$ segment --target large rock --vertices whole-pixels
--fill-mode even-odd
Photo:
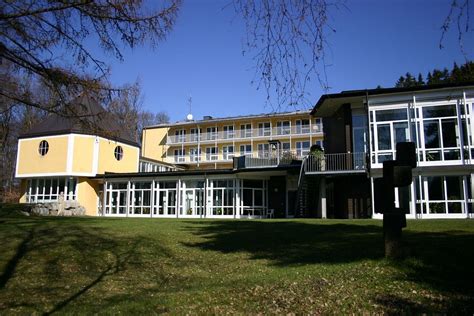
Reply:
[[[85,208],[76,201],[63,201],[64,204],[62,208],[60,202],[37,203],[33,205],[30,210],[31,214],[42,216],[81,216],[85,215]]]

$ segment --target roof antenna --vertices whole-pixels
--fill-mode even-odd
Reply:
[[[186,119],[187,121],[191,121],[193,120],[192,109],[192,96],[190,95],[188,99],[189,111],[188,116],[187,114]]]

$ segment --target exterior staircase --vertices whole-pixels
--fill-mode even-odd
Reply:
[[[317,213],[318,201],[320,185],[320,176],[316,176],[314,175],[310,176],[306,175],[305,170],[305,163],[308,161],[305,158],[301,167],[299,179],[298,186],[295,209],[295,217],[316,217]]]

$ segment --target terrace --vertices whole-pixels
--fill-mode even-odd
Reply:
[[[303,162],[303,169],[306,174],[337,174],[358,173],[362,173],[366,172],[366,154],[362,152],[356,152],[354,153],[343,153],[312,155],[308,155]]]

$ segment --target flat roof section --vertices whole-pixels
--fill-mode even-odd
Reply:
[[[92,178],[102,179],[125,178],[150,177],[157,177],[182,176],[205,175],[227,175],[243,173],[256,172],[275,171],[298,170],[302,167],[298,165],[288,165],[272,167],[255,168],[237,169],[220,169],[198,170],[186,170],[158,172],[147,172],[125,173],[111,173],[107,172],[104,174],[98,175]]]
[[[219,122],[235,120],[242,120],[260,118],[270,118],[282,116],[295,115],[309,115],[311,110],[299,110],[297,111],[274,113],[270,113],[250,115],[233,116],[229,117],[216,118],[210,117],[212,118],[198,120],[186,121],[180,121],[173,123],[160,124],[156,125],[148,126],[144,127],[144,129],[181,126],[190,125],[202,124],[212,122]]]
[[[322,95],[315,105],[310,113],[311,115],[320,114],[316,113],[323,103],[329,102],[331,104],[333,100],[342,101],[346,98],[349,103],[351,100],[355,100],[361,97],[376,95],[390,94],[410,92],[421,91],[425,91],[441,89],[456,88],[463,87],[474,86],[474,82],[465,82],[461,83],[451,83],[431,85],[419,86],[414,87],[398,88],[395,87],[391,88],[367,89],[359,90],[351,90],[343,91],[339,93],[327,94]]]

